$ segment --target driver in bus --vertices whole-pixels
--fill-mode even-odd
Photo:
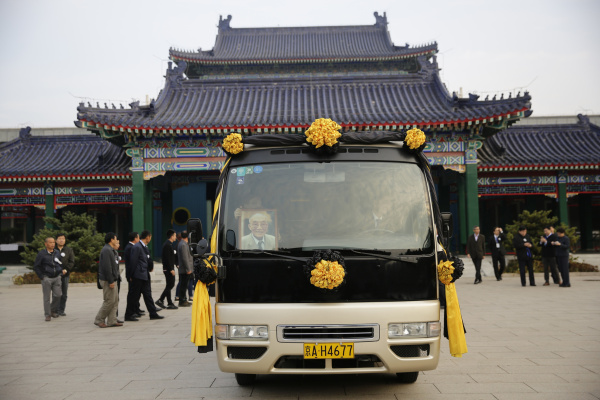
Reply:
[[[267,234],[269,227],[270,215],[260,212],[255,214],[250,217],[248,226],[251,232],[250,234],[242,237],[241,244],[241,249],[275,250],[276,245],[275,236]]]

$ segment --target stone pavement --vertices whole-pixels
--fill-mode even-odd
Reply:
[[[462,399],[507,400],[600,399],[600,273],[573,274],[571,289],[553,286],[521,287],[519,277],[507,276],[499,282],[488,276],[481,285],[473,285],[469,262],[465,276],[456,284],[467,332],[468,353],[459,359],[449,356],[447,339],[443,339],[440,363],[436,370],[421,373],[416,384],[398,384],[393,375],[260,376],[254,386],[238,387],[233,376],[219,371],[213,353],[199,355],[190,341],[190,309],[164,310],[165,320],[151,320],[147,317],[137,322],[126,322],[124,327],[100,329],[93,325],[93,319],[101,303],[101,292],[93,285],[74,284],[70,285],[66,316],[44,322],[40,286],[0,287],[0,399],[87,399],[232,399],[249,397],[276,399]],[[162,286],[154,284],[154,292],[158,293]],[[119,308],[122,316],[125,305],[123,301]],[[543,282],[542,276],[537,274],[538,285]]]

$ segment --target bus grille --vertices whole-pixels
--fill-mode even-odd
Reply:
[[[331,342],[350,341],[354,342],[359,341],[377,341],[379,338],[379,326],[376,324],[368,324],[366,325],[322,325],[318,326],[300,325],[281,325],[277,327],[277,333],[278,341],[297,342]]]

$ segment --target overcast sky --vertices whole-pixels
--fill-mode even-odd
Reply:
[[[395,45],[418,45],[438,41],[440,74],[449,91],[490,95],[528,90],[532,96],[533,116],[552,115],[600,114],[600,0],[523,0],[481,1],[325,0],[288,1],[284,0],[142,0],[0,0],[0,128],[34,127],[72,127],[79,101],[128,103],[135,99],[155,98],[163,87],[170,46],[186,50],[213,49],[219,16],[232,15],[231,27],[235,28],[256,27],[371,25],[376,22],[372,12],[387,13],[391,38]]]

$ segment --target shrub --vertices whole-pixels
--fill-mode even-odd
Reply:
[[[569,261],[569,272],[599,272],[598,267],[590,264],[584,263],[577,261],[577,257],[571,257]],[[507,273],[519,273],[518,261],[515,259],[508,262],[505,271]],[[543,272],[543,262],[536,260],[533,261],[534,272]]]
[[[73,271],[77,272],[96,271],[97,267],[96,261],[98,260],[100,251],[104,245],[104,238],[102,234],[95,231],[96,219],[92,216],[85,214],[75,214],[71,212],[65,212],[61,219],[45,217],[44,222],[52,224],[55,228],[50,229],[46,228],[41,229],[34,237],[32,242],[28,244],[24,251],[20,253],[23,262],[31,268],[40,249],[44,248],[44,240],[48,237],[56,238],[57,233],[65,233],[66,237],[66,245],[73,249],[75,257],[75,263]]]
[[[97,279],[97,273],[88,271],[84,272],[72,272],[70,275],[70,283],[95,283]],[[23,275],[16,275],[12,277],[13,282],[15,285],[32,284],[40,284],[41,282],[39,278],[36,273],[30,272]]]

